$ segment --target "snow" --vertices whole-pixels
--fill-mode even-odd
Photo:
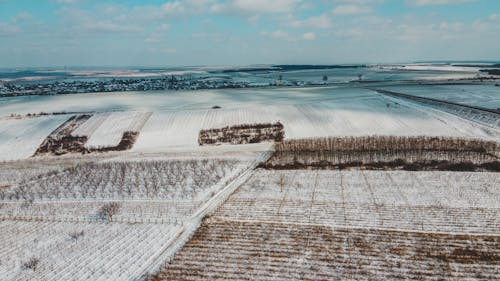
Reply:
[[[478,72],[482,68],[474,67],[469,67],[449,65],[443,65],[421,64],[406,64],[408,65],[392,66],[386,66],[383,68],[388,68],[398,70],[404,70],[427,71],[437,71],[458,72],[465,72],[469,73]]]
[[[37,151],[38,147],[49,134],[67,120],[68,116],[41,116],[43,117],[16,119],[6,119],[0,120],[0,161],[20,159],[32,156]]]
[[[383,89],[390,90],[407,94],[431,98],[443,100],[463,104],[494,109],[500,108],[500,88],[491,83],[492,84],[481,83],[483,84],[471,85],[467,84],[447,85],[409,85],[397,86],[383,87]]]
[[[114,112],[112,113],[108,113],[96,114],[93,116],[86,122],[71,134],[75,136],[88,136],[89,138],[85,145],[87,148],[98,148],[116,146],[119,144],[123,136],[123,133],[128,131],[139,132],[140,130],[151,114],[150,112]]]
[[[151,118],[144,127],[133,149],[135,151],[144,151],[154,149],[176,148],[193,149],[197,146],[198,133],[201,129],[216,128],[238,124],[267,123],[280,121],[285,126],[285,139],[291,139],[333,136],[398,135],[418,136],[423,135],[491,139],[499,139],[500,131],[490,129],[447,113],[422,107],[416,104],[398,100],[379,95],[371,95],[355,99],[336,99],[322,103],[308,103],[300,105],[271,105],[255,107],[212,109],[214,110],[193,110],[169,112],[155,112]]]
[[[0,257],[0,276],[5,280],[136,280],[146,273],[156,271],[190,238],[205,215],[213,211],[240,185],[248,178],[259,161],[265,161],[269,154],[243,153],[241,159],[236,160],[223,154],[220,160],[217,152],[208,158],[183,157],[180,153],[177,160],[167,160],[159,154],[149,156],[142,154],[120,156],[98,157],[97,163],[76,165],[79,161],[74,157],[68,157],[76,166],[72,169],[60,171],[53,175],[46,175],[6,188],[7,192],[18,188],[21,196],[0,202],[0,247],[7,250]],[[111,222],[105,222],[98,215],[99,207],[108,202],[120,203],[120,209]],[[30,174],[43,173],[38,170],[41,159],[28,161],[25,173]],[[38,258],[40,262],[35,271],[23,269],[21,265],[32,258]],[[131,183],[132,195],[124,198],[122,194],[124,183]],[[71,238],[70,234],[83,232],[83,235],[77,240]],[[155,193],[153,186],[159,186],[159,193]],[[35,196],[34,201],[28,199],[31,195]],[[125,173],[117,178],[115,173]],[[96,193],[87,193],[94,188]],[[51,191],[40,191],[48,187]],[[20,160],[16,165],[23,166]]]
[[[136,275],[149,265],[146,261],[152,256],[157,255],[161,252],[162,245],[179,226],[174,224],[145,224],[99,223],[93,224],[73,222],[34,222],[0,221],[1,236],[0,247],[5,250],[0,257],[0,275],[3,280],[130,280],[141,276]],[[22,268],[22,263],[33,257],[38,258],[40,262],[35,271]],[[83,236],[76,241],[70,237],[70,233],[83,231]]]
[[[250,180],[237,190],[221,208],[215,216],[226,220],[313,224],[336,227],[369,228],[456,233],[485,233],[494,234],[498,232],[500,195],[499,191],[500,179],[496,173],[440,172],[374,171],[311,171],[301,170],[279,171],[257,170]],[[283,178],[284,186],[279,186],[280,178]]]
[[[77,137],[88,137],[92,135],[111,114],[112,113],[101,113],[99,114],[95,114],[85,122],[75,129],[71,134],[72,136]]]

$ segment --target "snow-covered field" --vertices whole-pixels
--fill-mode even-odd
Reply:
[[[372,95],[367,97],[361,97],[354,100],[340,99],[322,103],[311,103],[300,105],[273,105],[251,108],[219,109],[167,112],[155,112],[143,129],[132,150],[137,151],[156,149],[182,148],[187,149],[198,146],[197,140],[200,129],[218,128],[230,125],[272,122],[280,121],[285,126],[285,139],[290,139],[333,136],[398,135],[418,136],[422,135],[493,139],[500,139],[500,131],[490,129],[447,113],[423,108],[415,104],[384,97],[379,95]]]
[[[192,92],[156,94],[117,94],[89,94],[88,101],[73,95],[65,98],[49,97],[43,102],[36,103],[43,107],[54,107],[49,101],[53,99],[60,99],[53,102],[63,107],[56,110],[89,110],[94,104],[94,99],[104,103],[100,105],[106,110],[120,110],[125,108],[129,111],[97,113],[73,132],[72,136],[85,136],[89,137],[86,147],[93,148],[118,145],[125,131],[134,130],[140,131],[139,136],[131,151],[137,152],[166,151],[176,150],[193,151],[203,150],[198,147],[198,136],[201,129],[217,128],[247,123],[264,123],[280,121],[285,126],[285,139],[334,136],[395,135],[425,135],[491,139],[500,140],[500,131],[461,118],[457,116],[409,102],[387,97],[365,89],[350,89],[332,88],[310,89],[280,89],[275,91],[265,90],[253,92],[249,90],[233,91],[234,95],[226,91],[206,91],[198,93],[198,101]],[[5,119],[0,121],[0,126],[20,135],[9,141],[0,142],[1,159],[17,159],[29,157],[36,149],[35,144],[23,145],[34,140],[30,131],[23,135],[17,127],[36,126],[45,126],[37,128],[38,144],[56,125],[48,126],[41,120],[51,120],[55,123],[62,122],[65,117],[45,117],[23,120],[15,120]],[[29,153],[14,149],[17,142],[25,150],[30,147]],[[8,104],[0,108],[0,112],[11,108]],[[215,104],[223,106],[218,109],[210,109]],[[118,99],[110,99],[114,95]]]
[[[314,171],[294,170],[290,171],[258,170],[248,182],[234,193],[216,215],[223,219],[233,220],[315,224],[338,227],[376,228],[417,231],[472,233],[497,233],[500,226],[500,178],[497,173],[437,172],[375,171]]]
[[[384,87],[384,89],[403,93],[413,95],[444,100],[452,102],[475,106],[479,106],[492,109],[500,108],[500,87],[496,86],[492,83],[490,84],[466,85],[413,85]]]
[[[91,163],[78,165],[55,174],[46,176],[28,183],[22,183],[0,191],[0,200],[7,201],[30,200],[42,201],[75,200],[103,200],[124,199],[143,200],[154,199],[177,200],[199,200],[210,197],[210,193],[216,192],[219,182],[219,187],[240,173],[246,166],[247,162],[239,162],[235,160],[218,160],[210,159],[207,160],[142,161]]]
[[[0,257],[0,274],[2,280],[135,280],[164,262],[173,253],[170,247],[180,234],[187,233],[193,216],[207,208],[205,204],[217,193],[249,167],[259,153],[243,153],[237,161],[232,153],[213,153],[207,158],[178,154],[171,159],[160,154],[127,154],[114,153],[95,156],[64,157],[43,170],[43,161],[50,163],[51,159],[35,158],[30,160],[11,162],[15,167],[23,167],[23,174],[32,176],[31,180],[17,181],[5,176],[11,185],[0,188],[3,200],[0,204],[0,247],[7,250]],[[119,207],[112,220],[101,215],[102,206],[116,202]],[[37,260],[36,269],[28,268],[28,261]],[[88,161],[95,158],[95,162]]]
[[[88,148],[97,148],[117,146],[121,141],[124,132],[139,132],[148,119],[151,115],[151,112],[114,112],[110,113],[101,113],[93,115],[92,117],[72,132],[72,136],[86,136],[89,138],[85,145]]]
[[[0,230],[1,234],[0,247],[3,251],[0,257],[0,275],[2,280],[129,280],[140,277],[152,260],[162,254],[164,244],[179,226],[174,224],[86,223],[60,222],[33,222],[8,221],[0,221]],[[39,260],[35,270],[22,267],[32,258]],[[75,239],[70,236],[79,233],[83,234]]]
[[[498,271],[498,264],[472,264],[470,270],[454,260],[468,244],[479,254],[498,247],[498,230],[500,226],[500,178],[497,173],[375,171],[289,171],[253,170],[258,161],[268,160],[270,143],[236,146],[200,147],[197,142],[200,130],[242,124],[280,122],[284,125],[285,139],[379,135],[406,136],[437,136],[500,140],[500,131],[433,108],[385,96],[369,90],[331,87],[319,89],[255,89],[185,92],[95,94],[5,99],[0,101],[0,160],[30,158],[44,138],[72,115],[63,115],[18,119],[5,118],[12,113],[20,114],[34,111],[99,111],[73,132],[73,136],[88,136],[88,148],[118,145],[125,131],[139,131],[138,139],[130,151],[32,158],[24,161],[0,162],[0,248],[5,250],[0,256],[0,280],[133,280],[165,263],[186,242],[201,223],[202,227],[184,249],[178,252],[168,270],[175,270],[169,280],[179,276],[196,279],[231,277],[235,279],[334,279],[344,274],[352,279],[376,278],[379,269],[388,269],[387,279],[407,274],[416,278],[421,274],[434,274],[435,253],[448,251],[444,279],[467,278],[482,273],[486,279]],[[117,202],[118,210],[112,219],[101,216],[102,206]],[[37,261],[35,270],[29,268],[29,260]],[[393,251],[390,257],[382,250],[388,247]],[[421,263],[415,268],[413,258]]]
[[[0,161],[28,158],[34,154],[38,147],[48,135],[66,120],[69,116],[41,116],[43,117],[16,119],[6,119],[0,120]]]
[[[498,264],[500,197],[499,189],[500,179],[496,173],[345,171],[314,171],[296,170],[280,171],[256,170],[252,177],[233,193],[217,212],[204,222],[194,236],[156,276],[158,280],[194,280],[217,279],[248,280],[414,280],[487,280],[496,279],[499,268]]]

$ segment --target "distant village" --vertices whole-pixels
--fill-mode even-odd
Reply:
[[[309,83],[279,80],[259,83],[254,83],[246,81],[236,81],[230,78],[225,77],[221,78],[217,77],[201,78],[188,78],[172,76],[171,77],[151,78],[136,78],[100,80],[82,80],[60,81],[44,81],[25,83],[0,83],[0,96],[49,95],[83,93],[110,92],[137,91],[176,90],[222,89],[229,88],[263,87],[276,86],[298,86],[311,85],[314,83]]]

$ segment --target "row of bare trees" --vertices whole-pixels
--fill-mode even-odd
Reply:
[[[279,142],[283,141],[285,133],[283,124],[279,123],[246,124],[238,125],[215,129],[200,130],[198,141],[199,145],[210,145],[226,143],[235,144],[260,143],[266,141],[272,141]]]
[[[494,153],[500,151],[500,143],[492,141],[488,141],[477,139],[470,139],[446,137],[414,136],[363,136],[361,137],[334,137],[309,139],[287,140],[276,145],[276,152],[291,152],[344,151],[382,151],[386,152],[397,151],[417,151],[421,150],[434,151],[449,151],[489,153]]]
[[[419,136],[414,137],[404,136],[367,136],[363,137],[347,137],[288,140],[282,143],[276,144],[276,153],[266,162],[260,166],[266,168],[292,168],[315,167],[319,168],[334,167],[349,167],[360,166],[378,168],[391,167],[391,169],[404,166],[410,169],[436,169],[481,170],[496,171],[500,165],[499,158],[499,152],[500,146],[498,142],[473,139]],[[455,164],[468,164],[465,166],[455,167]],[[412,163],[417,165],[407,165]]]
[[[195,198],[199,193],[211,187],[227,175],[236,166],[236,161],[220,159],[205,159],[201,160],[142,161],[91,163],[81,164],[51,176],[35,181],[5,189],[0,189],[0,200],[32,200],[43,199],[47,200],[68,199],[120,199],[124,198],[145,199],[173,199],[180,198],[188,200]]]

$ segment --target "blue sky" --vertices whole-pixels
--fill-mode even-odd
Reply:
[[[0,67],[51,66],[122,66],[235,65],[278,63],[307,63],[314,64],[400,62],[426,60],[500,60],[500,0],[290,0],[109,0],[0,0]]]

